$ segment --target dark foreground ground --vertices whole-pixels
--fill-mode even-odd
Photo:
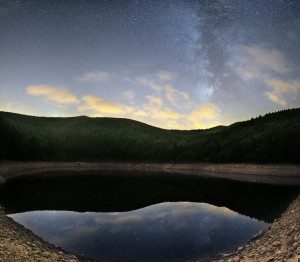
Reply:
[[[292,165],[262,165],[240,164],[223,165],[203,164],[155,164],[109,163],[47,163],[43,162],[37,163],[28,163],[2,162],[0,165],[0,184],[13,177],[23,175],[44,172],[49,170],[62,171],[66,170],[70,171],[75,170],[102,170],[113,169],[118,170],[163,171],[167,173],[177,172],[227,178],[242,181],[261,182],[273,184],[299,184],[300,173],[299,171],[300,167]],[[212,261],[299,261],[300,257],[300,196],[298,196],[289,206],[285,212],[265,231],[260,234],[250,241],[245,245],[230,253],[221,255]],[[56,247],[47,243],[22,226],[16,223],[10,218],[5,215],[4,211],[0,211],[0,261],[80,261],[81,259],[73,255],[68,254]]]

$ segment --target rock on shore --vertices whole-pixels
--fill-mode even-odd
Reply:
[[[7,262],[19,261],[22,262],[52,261],[71,262],[76,262],[80,260],[74,255],[67,254],[61,250],[59,248],[49,244],[33,234],[33,233],[14,221],[10,218],[5,215],[3,211],[0,211],[0,261]]]
[[[222,164],[200,163],[191,163],[187,164],[179,163],[144,163],[140,162],[136,163],[132,162],[101,162],[97,163],[79,162],[12,162],[14,161],[4,162],[0,162],[0,184],[14,177],[26,175],[44,173],[54,171],[58,172],[61,171],[106,171],[110,170],[119,171],[150,172],[158,172],[166,174],[178,173],[183,174],[221,178],[246,182],[250,182],[285,185],[300,185],[300,165],[260,164],[240,164]]]
[[[266,261],[266,262],[277,261],[300,262],[300,197],[299,195],[277,221],[276,219],[269,228],[256,236],[246,244],[240,247],[235,251],[231,253],[221,255],[212,261],[225,261],[229,262],[238,261],[257,261],[261,262]]]

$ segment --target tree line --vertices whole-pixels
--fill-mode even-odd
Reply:
[[[138,161],[161,162],[223,162],[286,163],[299,163],[300,139],[300,108],[271,113],[246,121],[238,122],[226,127],[222,126],[210,129],[185,131],[160,129],[134,120],[117,118],[90,118],[85,116],[66,118],[58,118],[36,117],[4,112],[0,112],[0,160],[47,161]]]

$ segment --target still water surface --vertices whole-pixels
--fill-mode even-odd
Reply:
[[[266,227],[266,223],[239,214],[223,207],[218,207],[203,203],[179,202],[173,203],[167,202],[128,212],[95,213],[91,212],[83,213],[64,211],[36,211],[10,215],[13,219],[49,242],[57,245],[70,252],[101,260],[114,261],[141,261],[145,259],[152,260],[178,261],[194,259],[233,249],[248,240],[258,232]]]
[[[45,240],[77,255],[104,261],[192,261],[232,250],[249,240],[256,234],[267,227],[269,223],[285,208],[287,204],[295,195],[296,189],[277,186],[271,186],[189,176],[139,173],[117,173],[108,172],[97,174],[92,172],[74,173],[45,174],[18,178],[9,181],[0,188],[0,203],[14,220],[23,225]]]

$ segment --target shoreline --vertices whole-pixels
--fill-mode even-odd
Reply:
[[[11,218],[7,216],[3,210],[0,210],[0,261],[28,261],[32,262],[41,261],[55,261],[70,262],[89,261],[78,257],[65,251],[59,247],[49,243],[36,235],[34,233],[15,221]]]
[[[277,219],[266,229],[255,236],[245,244],[241,246],[232,252],[220,254],[216,257],[208,261],[215,262],[252,261],[264,261],[268,262],[275,261],[279,261],[296,262],[300,261],[300,194],[296,199],[292,201],[284,213]]]
[[[98,163],[92,162],[16,162],[11,161],[7,162],[0,162],[0,184],[14,177],[55,171],[55,172],[64,171],[74,171],[78,172],[83,171],[124,171],[159,172],[169,174],[174,173],[192,175],[203,177],[211,177],[227,179],[246,182],[287,185],[300,185],[300,165],[282,164],[223,164],[195,163],[191,164],[171,163],[160,164],[156,163],[113,162],[102,162]]]
[[[296,199],[292,201],[286,211],[265,230],[259,233],[243,245],[228,253],[222,253],[215,257],[199,261],[221,262],[246,261],[277,261],[298,262],[300,258],[300,194]],[[0,209],[0,253],[1,261],[48,261],[74,262],[85,261],[93,261],[88,259],[78,257],[68,253],[62,249],[45,241],[27,229],[10,218]]]
[[[168,174],[178,173],[223,178],[247,182],[288,185],[300,185],[300,166],[296,165],[268,165],[246,164],[161,164],[139,163],[118,163],[114,162],[100,163],[68,162],[0,162],[0,185],[15,177],[43,173],[53,171],[93,171],[116,170],[156,172],[162,172]],[[208,259],[210,261],[297,261],[300,257],[300,196],[298,196],[289,206],[279,219],[275,220],[270,227],[244,245],[229,253],[220,255],[214,258]],[[70,262],[81,261],[88,261],[68,253],[57,247],[46,242],[10,218],[0,208],[0,257],[7,261],[66,261]]]

